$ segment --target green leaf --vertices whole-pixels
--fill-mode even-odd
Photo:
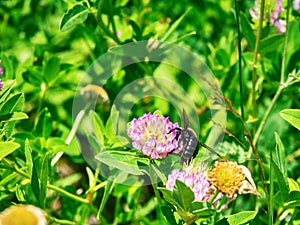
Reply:
[[[12,113],[17,111],[21,111],[23,106],[24,100],[24,95],[22,93],[18,93],[9,98],[2,107],[0,113],[1,111],[1,115],[6,115],[4,114]]]
[[[275,34],[277,35],[268,36],[268,37],[261,40],[259,48],[259,53],[264,54],[268,53],[273,52],[279,48],[282,44],[284,39],[284,35],[282,34]]]
[[[216,223],[214,224],[217,225],[229,225],[229,224],[226,218],[223,218]]]
[[[20,144],[13,142],[0,142],[0,160],[1,160],[5,157],[13,152],[20,147]]]
[[[130,20],[129,22],[135,34],[135,38],[138,40],[141,40],[142,38],[142,33],[141,29],[137,23],[133,20]]]
[[[244,224],[255,218],[257,211],[244,211],[233,215],[228,216],[227,221],[228,221],[230,225],[235,225]]]
[[[284,202],[286,201],[288,197],[289,189],[287,179],[282,172],[276,163],[271,159],[270,158],[271,167],[272,167],[274,172],[273,177],[269,178],[272,179],[274,179],[275,178],[279,187],[279,193],[281,197],[282,202]]]
[[[44,69],[44,74],[45,80],[46,80],[48,84],[56,78],[60,70],[60,62],[59,58],[55,57],[53,57],[49,59]]]
[[[176,180],[173,192],[173,196],[174,198],[179,204],[183,209],[185,211],[189,211],[193,201],[194,201],[194,194],[192,190],[182,182],[178,180]]]
[[[0,115],[0,122],[8,122],[15,121],[19,120],[28,119],[28,118],[27,114],[26,114],[22,112],[12,112],[14,113],[9,113],[4,115]]]
[[[254,50],[256,38],[254,34],[249,21],[246,15],[242,12],[240,12],[240,18],[242,33],[246,39],[251,49]]]
[[[21,185],[17,185],[15,192],[17,198],[19,202],[25,202],[26,201],[23,191],[22,193]]]
[[[281,140],[278,134],[275,131],[276,148],[276,152],[275,150],[276,156],[275,158],[273,157],[274,162],[277,164],[281,172],[286,176],[286,172],[285,159],[285,149]]]
[[[11,113],[17,112],[18,111],[22,111],[24,100],[24,95],[21,93],[17,93],[19,94],[16,94],[11,97],[5,102],[0,111],[0,115],[5,115]],[[15,122],[17,121],[12,121],[5,123],[5,124],[3,128],[5,135],[8,139],[12,134],[15,126]]]
[[[111,109],[110,117],[108,119],[105,126],[105,133],[108,139],[113,139],[116,135],[118,131],[118,130],[119,112],[117,111],[115,106],[113,105]],[[110,144],[112,144],[111,142]]]
[[[32,155],[32,149],[28,140],[29,139],[26,139],[25,144],[25,152],[26,166],[27,166],[30,178],[32,177],[33,164]]]
[[[141,175],[145,174],[139,169],[137,162],[138,158],[134,155],[124,154],[124,152],[112,151],[105,151],[98,154],[97,154],[95,158],[101,162],[113,168],[116,168],[120,170],[131,174],[137,175]],[[140,157],[139,160],[141,160]]]
[[[72,28],[78,24],[84,23],[87,18],[89,13],[88,8],[87,8],[84,6],[79,4],[77,5],[76,5],[72,8],[66,13],[64,15],[60,26],[60,30],[62,31],[66,31]]]
[[[172,205],[162,205],[161,208],[163,215],[167,221],[169,225],[170,224],[175,225],[177,224],[177,222],[174,215],[175,209]]]
[[[121,7],[125,6],[128,2],[130,0],[116,0],[116,2],[114,3],[116,7]]]
[[[28,83],[40,89],[42,83],[44,82],[43,77],[41,72],[36,70],[30,69],[28,70],[22,74],[22,78]]]
[[[288,180],[289,190],[292,191],[300,191],[300,189],[299,184],[295,180],[291,178],[287,178]]]
[[[195,214],[200,218],[204,218],[211,217],[216,211],[215,209],[209,208],[205,205],[207,204],[203,202],[199,202],[195,201],[197,202],[193,202],[191,206],[191,213]]]
[[[289,193],[289,197],[287,201],[284,205],[285,207],[289,208],[293,208],[300,207],[300,191],[293,191]]]
[[[33,164],[31,180],[31,183],[30,181],[32,191],[34,195],[38,202],[40,201],[40,184],[39,182],[37,170],[34,161]]]
[[[35,132],[38,137],[44,137],[45,139],[49,138],[50,135],[52,131],[52,118],[50,113],[48,109],[49,108],[44,108],[40,113],[38,117],[38,120],[35,126]]]
[[[104,192],[103,196],[101,200],[100,206],[98,211],[97,218],[99,219],[103,210],[108,199],[112,191],[114,186],[115,186],[115,182],[116,178],[115,177],[111,177],[111,179],[108,179]]]
[[[103,145],[104,145],[104,140],[105,128],[103,123],[101,119],[95,111],[91,110],[89,113],[89,117],[91,121],[96,137],[100,140]]]
[[[171,204],[177,207],[178,208],[183,210],[183,209],[179,203],[175,200],[173,196],[173,192],[172,191],[162,187],[158,187],[158,191],[159,189],[162,193],[165,200]]]
[[[40,176],[40,187],[39,200],[40,206],[43,210],[45,208],[46,200],[47,187],[49,172],[49,159],[48,154],[45,154],[42,164],[42,166]]]
[[[11,91],[15,83],[15,80],[11,80],[13,81],[6,81],[2,90],[0,93],[0,105],[3,102],[5,102]]]
[[[280,112],[280,116],[288,122],[293,126],[299,130],[300,130],[300,109],[285,109],[281,111]]]
[[[171,35],[177,28],[182,21],[189,12],[191,11],[192,7],[188,7],[184,13],[174,22],[165,34],[161,39],[161,41],[167,41],[168,39]]]

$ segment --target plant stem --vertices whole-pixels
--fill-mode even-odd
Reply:
[[[264,127],[268,117],[277,100],[281,93],[284,88],[284,86],[280,84],[280,85],[275,94],[269,106],[266,111],[262,120],[257,130],[257,131],[254,136],[253,141],[253,145],[256,146],[258,139]]]
[[[257,32],[256,41],[255,45],[253,62],[252,71],[252,105],[253,109],[252,110],[252,114],[253,118],[257,118],[257,110],[256,93],[256,89],[257,75],[256,71],[257,67],[257,61],[259,49],[261,33],[262,31],[262,26],[264,18],[264,12],[265,0],[261,0],[260,10],[260,14],[259,25]],[[257,133],[256,132],[256,125],[254,122],[253,127],[253,134]]]
[[[48,217],[50,218],[48,219],[56,224],[67,225],[75,225],[78,223],[71,221],[67,220],[63,220],[52,217]]]
[[[51,184],[47,184],[47,188],[51,189],[68,197],[75,200],[83,203],[88,204],[88,201],[86,199],[79,197],[64,190]],[[20,169],[17,167],[11,166],[9,162],[5,159],[3,159],[3,162],[5,162],[10,170],[14,171],[27,179],[30,179],[30,175],[29,175],[21,169]]]
[[[269,211],[268,209],[269,224],[273,224],[274,217],[273,213],[274,209],[273,203],[274,205],[274,176],[273,178],[274,169],[272,161],[273,159],[272,155],[273,155],[271,150],[270,153],[270,179],[269,196],[269,200],[268,205]]]
[[[79,197],[64,190],[51,184],[47,184],[47,188],[51,189],[55,191],[72,199],[85,204],[88,204],[88,201],[86,199]]]
[[[287,24],[285,36],[283,54],[282,59],[281,66],[280,83],[278,88],[269,106],[266,111],[262,120],[254,136],[253,143],[254,147],[257,144],[258,140],[259,137],[264,127],[268,117],[277,100],[281,93],[284,88],[290,85],[290,84],[287,80],[286,82],[284,81],[285,69],[286,58],[288,41],[288,34],[289,16],[290,0],[288,0],[287,14],[286,21]],[[250,152],[249,151],[248,156],[250,156]]]
[[[65,142],[65,144],[69,145],[76,134],[77,130],[79,125],[82,120],[83,116],[85,115],[86,109],[87,108],[84,108],[78,113],[75,120],[70,132]],[[53,167],[58,161],[62,156],[64,152],[58,152],[53,158],[51,161],[51,166]]]
[[[244,115],[243,98],[243,85],[242,68],[242,58],[241,41],[241,34],[240,27],[239,10],[238,0],[235,0],[235,9],[237,25],[238,41],[238,61],[239,77],[240,95],[240,100],[241,116],[244,120]]]

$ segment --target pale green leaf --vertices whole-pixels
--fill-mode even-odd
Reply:
[[[299,130],[300,130],[300,109],[285,109],[281,111],[280,112],[280,116],[288,122],[293,126]]]
[[[13,152],[20,147],[20,144],[13,142],[0,142],[0,160],[1,160],[5,157]]]

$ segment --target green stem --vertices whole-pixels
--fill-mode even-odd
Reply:
[[[48,216],[50,217],[48,217],[50,221],[56,223],[54,224],[69,225],[75,225],[78,223],[71,221],[67,220],[63,220],[52,217]]]
[[[260,135],[264,127],[268,117],[276,102],[281,93],[284,88],[290,85],[289,81],[284,82],[285,68],[286,58],[288,41],[289,15],[290,1],[288,1],[287,14],[286,20],[287,26],[285,36],[283,54],[282,59],[281,66],[280,83],[278,88],[269,106],[266,111],[262,120],[254,136],[253,143],[254,147],[256,145]],[[250,152],[248,155],[249,156]]]
[[[261,0],[260,10],[260,14],[259,25],[257,32],[256,41],[255,45],[253,62],[252,73],[252,108],[253,106],[252,116],[255,118],[257,118],[257,110],[256,93],[256,89],[257,75],[256,71],[257,67],[257,61],[259,49],[261,33],[262,31],[262,26],[264,18],[264,14],[265,0]],[[256,132],[256,126],[254,122],[253,127],[253,134],[257,133]]]
[[[51,184],[47,184],[47,188],[54,190],[57,192],[62,194],[70,198],[83,203],[88,204],[88,201],[85,199],[81,198],[66,191],[62,189]],[[25,172],[17,167],[11,166],[9,162],[5,159],[3,159],[3,163],[4,161],[5,163],[10,170],[14,171],[24,177],[28,179],[30,179],[30,175]]]
[[[77,130],[82,119],[86,112],[87,107],[86,107],[80,111],[77,115],[75,119],[74,123],[68,136],[65,142],[65,144],[69,145],[74,137],[75,137]],[[63,152],[58,152],[53,158],[51,161],[51,166],[53,167],[58,161],[62,156],[65,153]]]
[[[151,160],[151,163],[149,168],[150,178],[151,182],[153,187],[154,193],[157,199],[159,204],[161,205],[162,204],[162,200],[160,196],[159,192],[157,188],[158,188],[157,181],[157,176],[153,168],[154,165],[155,167],[155,164],[152,164],[153,160]]]
[[[239,76],[240,96],[240,100],[241,116],[244,120],[244,116],[243,97],[243,85],[242,68],[242,58],[241,41],[241,34],[240,27],[239,10],[239,6],[237,0],[235,0],[235,9],[237,24],[238,42],[238,57],[239,55],[238,62]]]
[[[88,204],[88,201],[86,199],[79,197],[64,190],[58,187],[51,184],[47,184],[47,188],[51,189],[59,193],[72,199],[85,204]]]
[[[273,176],[274,170],[272,161],[273,155],[272,151],[270,151],[270,179],[269,196],[268,209],[269,207],[268,214],[269,220],[269,224],[273,224],[273,220],[274,220],[273,216],[274,206],[273,208],[274,200],[274,178]]]
[[[264,127],[268,117],[276,102],[281,93],[284,88],[284,86],[280,84],[280,85],[275,94],[269,106],[266,111],[262,120],[253,139],[253,144],[255,147],[257,143],[260,135]],[[248,153],[248,157],[249,156],[251,153]]]

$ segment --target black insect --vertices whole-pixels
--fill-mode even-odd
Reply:
[[[175,130],[176,130],[176,134],[175,139],[179,141],[178,142],[177,146],[172,152],[172,154],[175,154],[180,156],[180,162],[182,165],[190,162],[190,160],[196,156],[198,152],[199,148],[199,144],[200,145],[204,147],[210,151],[216,154],[220,157],[221,157],[217,152],[205,144],[198,141],[197,135],[196,134],[194,130],[188,127],[190,123],[187,115],[185,110],[183,109],[184,128],[175,128],[169,131],[168,133],[170,133]]]

